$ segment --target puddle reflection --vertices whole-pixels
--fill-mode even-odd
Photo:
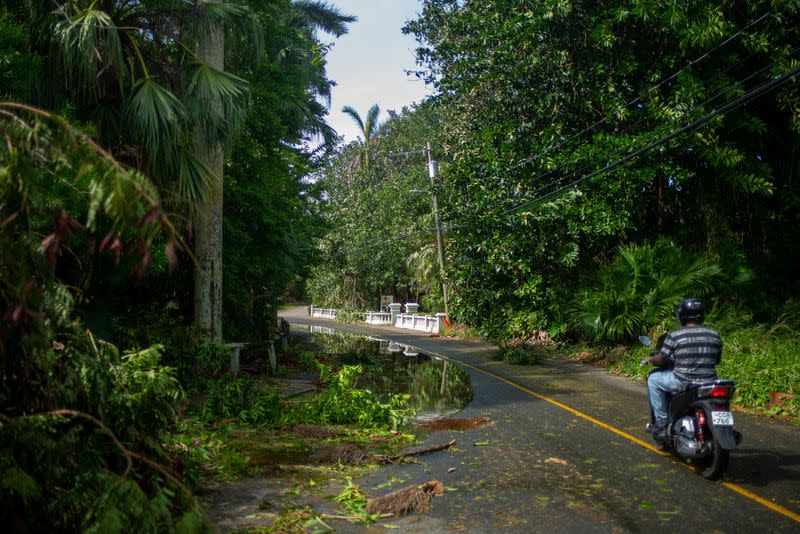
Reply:
[[[310,326],[310,330],[326,355],[346,365],[361,364],[365,369],[356,382],[356,387],[370,390],[384,398],[394,393],[404,393],[410,395],[409,406],[416,410],[415,420],[423,421],[441,417],[451,417],[463,409],[472,399],[473,394],[468,373],[459,367],[437,357],[432,358],[411,346],[376,338],[335,331],[327,327]]]

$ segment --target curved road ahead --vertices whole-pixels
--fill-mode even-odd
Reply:
[[[647,415],[646,393],[642,384],[611,376],[601,370],[573,362],[551,361],[535,366],[514,366],[492,360],[493,346],[482,343],[436,337],[388,327],[344,324],[307,317],[304,306],[284,310],[280,315],[294,325],[316,325],[375,336],[413,346],[426,353],[448,358],[469,371],[475,397],[459,417],[490,417],[496,424],[465,432],[436,432],[426,437],[422,447],[457,439],[456,449],[423,457],[423,465],[392,465],[359,481],[363,488],[373,488],[394,475],[407,485],[439,479],[449,488],[445,496],[434,499],[432,511],[390,521],[405,532],[644,532],[657,530],[671,532],[800,532],[800,426],[776,422],[736,412],[736,426],[745,436],[740,448],[732,455],[728,473],[723,481],[707,482],[684,463],[656,450],[643,430]],[[364,530],[344,522],[333,525],[340,532]],[[373,497],[391,490],[369,490]]]

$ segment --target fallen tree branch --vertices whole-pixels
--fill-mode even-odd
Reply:
[[[48,416],[63,416],[82,419],[90,422],[99,428],[101,432],[110,438],[115,445],[122,453],[126,459],[126,468],[121,478],[126,479],[132,468],[132,458],[134,453],[126,448],[115,435],[103,422],[91,415],[83,412],[69,409],[59,409],[31,415]]]
[[[343,520],[350,521],[359,521],[364,519],[364,517],[359,515],[346,515],[326,514],[322,514],[319,516],[325,519]],[[388,518],[393,516],[393,514],[387,514],[380,514],[378,518],[383,519]]]
[[[176,476],[163,466],[141,454],[130,450],[123,445],[112,431],[101,421],[95,417],[87,413],[70,409],[57,409],[55,410],[31,414],[19,417],[33,417],[37,416],[54,417],[69,417],[79,419],[90,422],[94,425],[113,442],[117,449],[122,453],[126,460],[126,467],[124,472],[121,477],[122,480],[126,479],[132,468],[134,459],[148,466],[159,473],[186,494],[193,502],[193,497],[192,493]],[[0,418],[10,422],[13,420],[4,414],[0,414]]]
[[[426,511],[430,508],[431,500],[435,496],[444,494],[444,486],[439,480],[433,480],[421,485],[410,486],[380,497],[375,498],[370,500],[366,508],[367,512],[372,513],[398,515],[402,515],[417,512]]]
[[[406,458],[422,455],[447,449],[452,447],[456,444],[456,440],[454,439],[444,444],[438,445],[428,448],[392,456],[384,455],[375,455],[376,460],[382,463],[393,463]]]

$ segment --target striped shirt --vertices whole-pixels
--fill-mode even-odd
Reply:
[[[690,383],[716,378],[715,366],[720,362],[722,351],[722,341],[717,331],[701,326],[693,326],[682,328],[668,333],[663,342],[660,352],[674,363],[674,375],[683,382]]]

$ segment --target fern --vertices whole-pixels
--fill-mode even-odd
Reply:
[[[692,254],[686,252],[669,240],[659,240],[652,244],[624,245],[618,249],[616,258],[610,263],[599,267],[590,281],[590,288],[579,293],[569,309],[569,316],[572,327],[584,335],[597,340],[610,341],[630,340],[670,316],[681,299],[689,295],[711,296],[725,289],[745,283],[750,279],[749,272],[742,264],[741,256],[737,265],[726,265],[725,269],[707,256]]]

